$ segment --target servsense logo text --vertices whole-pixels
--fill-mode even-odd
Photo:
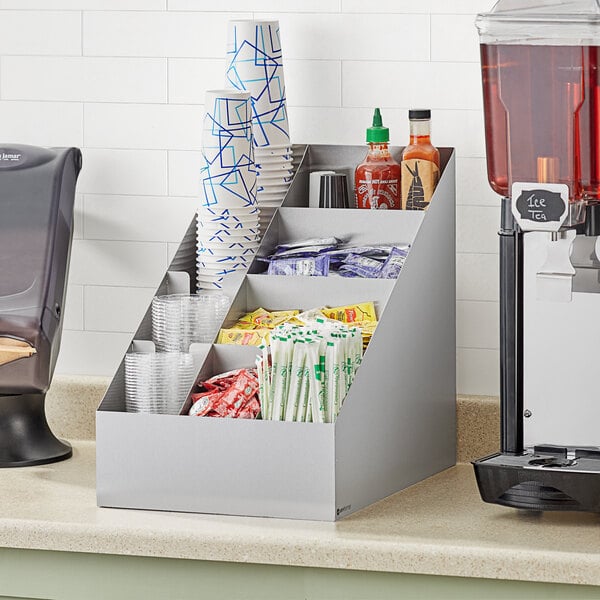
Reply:
[[[1,153],[0,151],[0,159],[1,161],[10,162],[19,162],[22,158],[22,154],[20,153],[10,153],[2,151]]]

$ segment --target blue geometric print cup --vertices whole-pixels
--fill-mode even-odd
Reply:
[[[248,92],[242,92],[234,90],[212,90],[206,92],[205,109],[202,137],[202,155],[200,205],[206,208],[220,209],[254,207],[256,203],[256,171],[253,156],[250,96]]]
[[[258,148],[273,146],[290,145],[289,129],[279,27],[279,21],[265,21],[242,20],[229,22],[228,36],[226,82],[239,90],[246,90],[251,92],[254,145]]]

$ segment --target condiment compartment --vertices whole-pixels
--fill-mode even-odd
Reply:
[[[395,284],[394,280],[380,279],[366,279],[358,278],[352,279],[325,277],[276,276],[264,274],[247,276],[232,303],[229,313],[223,322],[223,327],[231,327],[241,316],[260,307],[270,310],[282,310],[297,309],[302,311],[324,306],[338,306],[374,300],[377,316],[381,315]]]
[[[455,464],[455,342],[454,161],[452,149],[442,149],[444,170],[429,209],[426,213],[342,210],[306,209],[283,206],[275,215],[258,252],[264,256],[280,241],[334,235],[362,243],[406,241],[413,245],[398,280],[348,279],[340,277],[291,277],[263,275],[257,260],[248,275],[231,282],[228,293],[235,299],[223,326],[231,325],[242,314],[261,306],[269,309],[310,308],[323,304],[338,305],[370,300],[376,303],[379,323],[336,422],[323,424],[185,416],[191,402],[188,397],[179,416],[131,414],[124,412],[123,363],[97,411],[97,498],[100,506],[334,521]],[[256,347],[208,344],[196,348],[201,366],[198,376],[205,378],[232,369],[254,365]],[[192,290],[195,284],[195,223],[191,224],[173,263],[158,292],[163,293],[189,281]],[[325,167],[327,151],[332,155],[330,165],[341,164],[336,153],[348,156],[348,147],[316,147]],[[148,313],[133,338],[150,340]],[[308,146],[292,186],[296,184],[314,147]]]
[[[267,264],[259,259],[269,256],[278,244],[303,241],[308,239],[336,237],[355,246],[391,243],[413,243],[417,235],[426,213],[418,211],[384,211],[353,209],[331,209],[288,207],[282,207],[275,214],[264,236],[255,259],[248,270],[250,274],[265,272]]]
[[[308,208],[309,190],[309,174],[314,171],[330,170],[346,175],[348,186],[348,196],[351,208],[356,206],[354,191],[354,173],[356,166],[364,160],[368,149],[364,146],[309,145],[307,146],[295,146],[294,156],[302,154],[302,159],[283,203],[283,207],[293,207]],[[440,176],[448,165],[453,159],[453,148],[439,148],[440,156]],[[391,146],[390,153],[397,162],[401,162],[403,147]],[[435,201],[438,190],[442,193],[438,184],[431,201]],[[361,210],[361,214],[369,211]]]

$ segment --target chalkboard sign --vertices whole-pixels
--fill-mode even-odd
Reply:
[[[512,199],[513,214],[522,230],[558,231],[568,214],[568,188],[565,184],[533,183],[514,183],[512,190],[513,194]]]

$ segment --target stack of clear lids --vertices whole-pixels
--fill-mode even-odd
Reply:
[[[203,291],[196,295],[176,294],[155,297],[152,302],[152,335],[157,350],[164,352],[188,352],[191,343],[212,343],[229,309],[230,301],[227,296],[219,292]]]
[[[178,415],[181,408],[194,381],[196,371],[193,356],[190,352],[190,346],[195,343],[209,343],[214,340],[230,306],[230,298],[218,292],[207,291],[199,295],[175,294],[155,297],[152,302],[152,336],[156,352],[131,352],[125,356],[125,391],[127,412]]]
[[[194,381],[195,371],[192,355],[188,353],[174,352],[157,353],[133,352],[125,355],[125,388],[126,408],[127,412],[177,415],[186,396]]]

